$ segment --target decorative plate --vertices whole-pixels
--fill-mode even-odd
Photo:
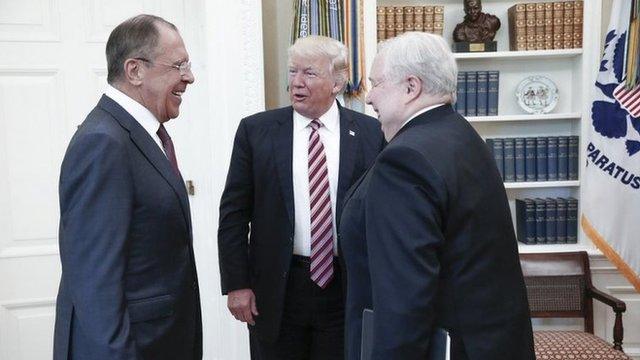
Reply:
[[[548,78],[543,76],[529,76],[521,81],[517,87],[516,94],[519,106],[526,112],[534,114],[543,114],[551,112],[557,104],[558,100],[558,90],[554,82]]]

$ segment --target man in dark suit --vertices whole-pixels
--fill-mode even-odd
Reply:
[[[437,35],[410,32],[382,44],[369,76],[373,85],[366,100],[378,114],[388,144],[367,173],[346,197],[340,228],[344,258],[347,269],[346,337],[347,359],[360,359],[360,333],[363,308],[374,309],[372,359],[391,360],[427,359],[430,336],[436,326],[448,330],[451,338],[451,359],[522,360],[534,359],[532,334],[527,298],[505,189],[492,157],[483,141],[466,120],[455,112],[450,104],[455,101],[457,66],[446,42]]]
[[[298,40],[289,50],[288,82],[292,106],[256,114],[242,120],[237,131],[226,184],[221,200],[218,243],[223,295],[228,293],[228,308],[237,319],[249,323],[253,359],[337,359],[343,357],[344,314],[342,278],[335,221],[341,213],[341,203],[348,188],[372,162],[384,143],[379,123],[372,118],[344,108],[337,103],[336,96],[344,89],[347,78],[347,49],[341,42],[325,37],[312,36]]]
[[[62,276],[58,295],[54,341],[54,359],[198,359],[202,357],[201,319],[200,304],[193,250],[189,201],[177,163],[172,142],[162,123],[178,116],[182,93],[194,80],[185,46],[175,26],[159,17],[140,14],[120,24],[111,33],[106,46],[108,69],[108,89],[77,131],[69,144],[61,169],[59,189],[61,216],[59,235]]]

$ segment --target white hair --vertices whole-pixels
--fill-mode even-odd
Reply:
[[[383,56],[384,62],[383,74],[385,78],[394,81],[401,81],[412,75],[418,77],[422,83],[423,93],[434,96],[449,96],[452,103],[456,100],[457,75],[458,71],[456,61],[446,41],[440,36],[428,33],[418,32],[408,32],[383,42],[378,46],[378,56]]]
[[[340,85],[341,91],[346,88],[348,73],[348,51],[345,45],[339,41],[328,37],[313,35],[297,39],[294,44],[289,47],[288,52],[288,56],[289,62],[295,56],[306,58],[325,58],[329,60],[330,64],[330,74],[333,76],[336,83]]]

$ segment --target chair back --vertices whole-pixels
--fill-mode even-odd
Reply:
[[[520,260],[525,282],[531,314],[532,318],[584,318],[585,331],[593,333],[593,309],[592,298],[587,294],[592,285],[588,254],[584,251],[579,252],[545,253],[520,254]]]

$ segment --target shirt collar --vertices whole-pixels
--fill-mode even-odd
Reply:
[[[121,106],[150,134],[156,134],[160,126],[160,122],[155,117],[148,109],[121,91],[110,85],[107,85],[105,95],[112,99]]]
[[[411,116],[409,118],[407,121],[405,121],[401,127],[402,128],[407,125],[410,121],[422,114],[428,111],[440,106],[445,105],[444,103],[439,103],[434,105],[426,107],[418,111]]]
[[[325,128],[330,132],[334,134],[339,134],[339,111],[337,101],[334,101],[332,105],[328,111],[319,118]],[[303,130],[308,127],[310,123],[313,119],[305,117],[294,110],[294,131],[299,131]]]

